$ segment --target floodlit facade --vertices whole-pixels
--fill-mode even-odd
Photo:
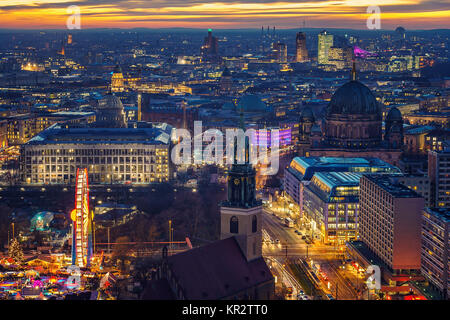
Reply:
[[[172,127],[165,124],[158,127],[144,128],[65,128],[55,125],[42,132],[21,147],[20,163],[22,184],[35,185],[60,184],[69,185],[75,184],[77,168],[84,167],[88,168],[89,180],[91,184],[120,184],[124,183],[143,184],[158,183],[168,181],[170,177],[169,152]]]
[[[322,242],[341,245],[348,241],[357,239],[358,219],[358,203],[359,181],[362,174],[346,172],[316,172],[309,184],[305,186],[303,198],[303,214],[310,222],[313,229],[319,232]]]
[[[401,172],[398,168],[376,158],[349,158],[327,157],[295,157],[284,171],[284,189],[287,196],[300,207],[300,214],[302,213],[303,207],[303,187],[309,183],[316,172],[342,172],[365,173],[396,173],[400,174]]]
[[[305,33],[302,32],[298,32],[296,36],[296,59],[295,61],[299,63],[308,61],[309,60],[308,55],[308,53],[306,45],[306,37]]]
[[[334,38],[333,40],[333,35],[324,30],[318,35],[318,64],[328,64],[329,62],[329,49],[333,46]]]

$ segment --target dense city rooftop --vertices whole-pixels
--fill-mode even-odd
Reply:
[[[363,176],[366,177],[371,181],[380,187],[393,196],[397,198],[420,198],[421,196],[417,193],[398,181],[397,176],[393,175],[379,175],[367,174]]]

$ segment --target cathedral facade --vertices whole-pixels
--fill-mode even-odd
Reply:
[[[382,127],[382,111],[374,95],[368,87],[356,80],[356,72],[352,70],[352,79],[337,90],[332,97],[322,123],[317,122],[312,111],[309,107],[302,110],[299,128],[299,156],[355,157],[375,157],[397,166],[402,153],[403,139],[403,120],[400,111],[395,107],[390,110],[385,120],[385,131],[383,136]]]

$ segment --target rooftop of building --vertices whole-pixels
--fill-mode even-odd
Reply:
[[[154,144],[169,144],[172,131],[172,127],[166,125],[154,126],[147,128],[97,128],[85,127],[87,128],[63,127],[59,124],[55,124],[29,140],[26,145],[62,144],[68,143],[85,144],[113,143],[118,144],[131,143]]]
[[[449,118],[450,116],[450,114],[448,113],[436,112],[421,111],[413,113],[404,116],[409,117],[415,117],[419,116],[424,117],[428,117],[445,118]]]
[[[362,175],[357,173],[347,172],[317,172],[314,176],[322,182],[331,188],[342,186],[355,186],[359,185],[359,181]]]
[[[325,202],[358,202],[359,182],[362,174],[349,172],[316,172],[313,177],[310,184],[305,187],[311,190]]]
[[[432,128],[434,129],[427,133],[427,136],[436,137],[446,137],[450,135],[450,129],[448,128]]]
[[[423,126],[412,126],[405,128],[404,129],[404,134],[414,135],[415,134],[422,134],[430,132],[434,130],[435,128],[435,127],[427,125]]]
[[[362,257],[366,260],[369,265],[376,265],[380,267],[382,269],[392,272],[392,269],[382,260],[362,241],[351,241],[346,243],[346,246],[349,247],[355,251]]]
[[[450,223],[450,208],[425,208],[425,211],[429,213],[434,215],[440,219],[448,223],[449,221]]]
[[[362,158],[326,157],[295,157],[291,162],[287,170],[295,175],[301,180],[310,180],[316,172],[342,172],[369,173],[382,172],[401,173],[400,169],[385,162],[377,158],[370,157]]]
[[[95,112],[91,112],[73,111],[60,111],[58,112],[50,113],[49,116],[66,116],[73,117],[90,116],[95,115]]]
[[[251,261],[247,261],[234,236],[222,240],[168,257],[168,265],[177,280],[183,291],[185,298],[190,300],[197,299],[202,300],[219,299],[229,297],[245,290],[267,282],[274,279],[263,258],[261,257]]]
[[[396,198],[421,198],[421,195],[420,195],[403,184],[398,181],[398,176],[392,175],[385,175],[365,174],[364,176],[372,182]]]

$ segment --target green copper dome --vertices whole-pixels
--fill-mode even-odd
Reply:
[[[237,107],[237,111],[243,110],[243,112],[264,112],[268,111],[268,109],[266,105],[261,99],[258,95],[253,94],[249,94],[242,97],[241,97],[238,103]]]

